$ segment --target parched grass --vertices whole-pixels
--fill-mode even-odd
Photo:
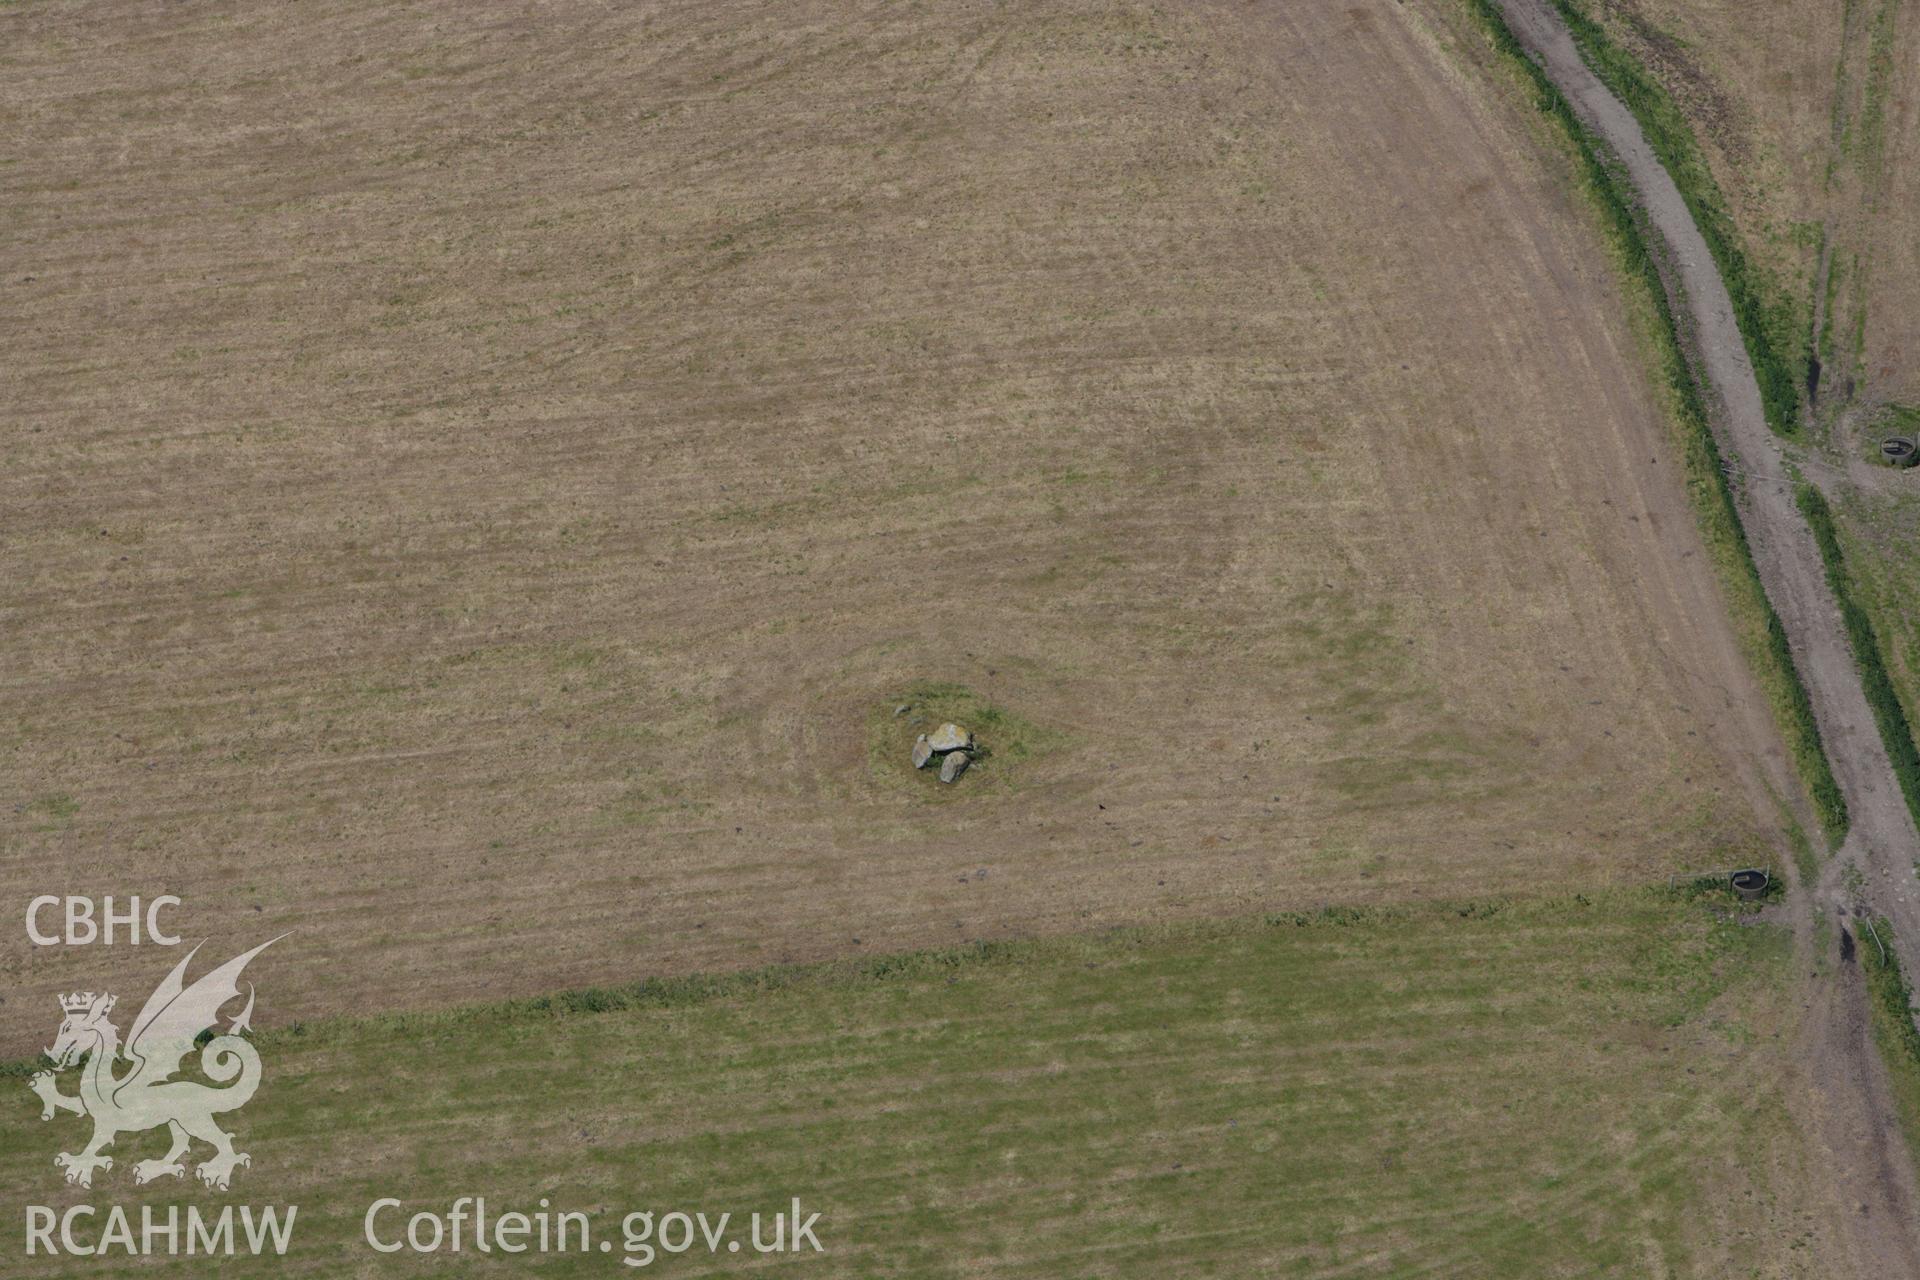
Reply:
[[[1783,623],[1765,593],[1709,421],[1697,375],[1684,355],[1675,316],[1649,245],[1651,233],[1624,169],[1599,138],[1585,127],[1556,88],[1510,32],[1492,0],[1471,0],[1473,9],[1492,40],[1533,87],[1538,108],[1562,127],[1577,158],[1584,190],[1600,212],[1622,273],[1651,322],[1643,326],[1676,424],[1694,510],[1712,554],[1748,658],[1762,683],[1827,839],[1836,845],[1843,839],[1849,822],[1845,801],[1832,772],[1807,691],[1794,664]]]
[[[1920,433],[1920,406],[1896,404],[1888,404],[1878,409],[1872,420],[1870,433],[1877,452],[1878,443],[1888,435],[1905,435],[1910,437]]]
[[[1897,57],[1894,47],[1895,24],[1901,0],[1879,0],[1869,24],[1866,73],[1859,114],[1848,122],[1842,140],[1843,151],[1861,166],[1869,182],[1878,182],[1885,159],[1885,141],[1887,129],[1887,101],[1893,90],[1897,69]]]
[[[1589,66],[1635,115],[1650,146],[1675,182],[1714,257],[1733,304],[1736,319],[1758,381],[1769,426],[1785,437],[1799,437],[1800,387],[1806,380],[1805,356],[1791,357],[1810,324],[1785,290],[1768,280],[1742,249],[1738,229],[1684,112],[1660,83],[1573,0],[1553,0]]]
[[[301,1206],[288,1258],[223,1266],[223,1274],[338,1275],[362,1263],[408,1275],[431,1269],[421,1258],[375,1258],[359,1240],[365,1206],[383,1195],[442,1212],[456,1195],[485,1195],[494,1213],[549,1203],[589,1214],[595,1237],[613,1236],[628,1210],[772,1211],[796,1196],[819,1213],[824,1254],[800,1262],[811,1276],[1326,1274],[1635,1275],[1654,1257],[1675,1274],[1721,1242],[1701,1239],[1702,1205],[1790,1137],[1769,1068],[1778,986],[1789,978],[1786,938],[1659,888],[1560,900],[1338,910],[942,951],[666,984],[432,1015],[333,1022],[260,1036],[267,1083],[235,1122],[253,1164],[236,1181],[235,1200]],[[206,1203],[178,1186],[132,1188],[125,1169],[153,1143],[124,1139],[115,1170],[90,1192],[63,1187],[49,1157],[81,1140],[79,1120],[34,1121],[35,1101],[16,1085],[0,1138],[0,1185],[11,1203]],[[541,1275],[616,1275],[619,1254],[522,1259]],[[142,1274],[198,1275],[199,1259],[158,1257]],[[78,1274],[82,1266],[36,1258],[11,1275]],[[711,1262],[664,1259],[669,1274],[713,1274]]]
[[[19,806],[19,812],[31,822],[36,823],[36,829],[44,831],[58,830],[66,826],[78,811],[79,806],[72,796],[64,793],[55,793],[38,797]]]
[[[1530,121],[1459,7],[1144,5],[1068,0],[1006,6],[693,3],[558,11],[507,41],[484,6],[321,4],[231,20],[172,5],[133,25],[39,4],[8,35],[20,136],[3,203],[20,306],[7,361],[25,419],[5,435],[7,769],[15,799],[71,794],[68,826],[3,843],[0,879],[70,864],[101,892],[159,869],[216,936],[259,927],[236,863],[298,930],[325,930],[341,959],[274,982],[315,1016],[400,1000],[414,1007],[867,947],[1347,900],[1499,892],[1523,879],[1663,879],[1700,843],[1750,845],[1767,824],[1726,780],[1763,770],[1773,734],[1704,735],[1691,692],[1746,680],[1673,484],[1645,470],[1654,410],[1583,215],[1554,191]],[[1072,744],[1018,759],[1002,728],[960,787],[903,772],[904,743],[869,770],[868,717],[919,678],[955,682]],[[77,680],[71,600],[108,619]],[[0,1054],[27,1051],[39,1018],[0,1004]],[[300,148],[235,120],[314,120]],[[1434,173],[1460,176],[1458,205],[1434,197]],[[1609,518],[1629,499],[1656,518]],[[1656,589],[1635,566],[1671,563]]]

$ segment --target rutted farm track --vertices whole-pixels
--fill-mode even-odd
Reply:
[[[1585,124],[1618,156],[1662,245],[1655,246],[1675,315],[1685,332],[1689,354],[1711,390],[1713,425],[1723,456],[1745,478],[1737,504],[1765,589],[1784,626],[1851,818],[1850,835],[1817,884],[1798,896],[1794,917],[1804,956],[1813,954],[1815,912],[1865,907],[1893,921],[1901,960],[1908,974],[1920,972],[1920,899],[1916,899],[1914,867],[1920,843],[1867,700],[1814,537],[1796,503],[1787,450],[1765,421],[1760,390],[1724,282],[1680,192],[1649,146],[1635,117],[1586,65],[1550,0],[1499,0],[1508,25]],[[1856,1247],[1894,1273],[1920,1273],[1920,1247],[1914,1240],[1915,1184],[1872,1052],[1858,982],[1843,972],[1841,984],[1818,981],[1810,994],[1806,1039],[1810,1070],[1823,1095],[1817,1120],[1834,1155],[1835,1173],[1862,1211]],[[1864,877],[1866,903],[1847,883]]]

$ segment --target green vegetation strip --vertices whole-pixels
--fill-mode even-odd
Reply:
[[[1916,1028],[1912,1010],[1912,991],[1892,947],[1892,929],[1885,919],[1864,920],[1855,941],[1855,949],[1868,984],[1875,1037],[1887,1066],[1902,1124],[1910,1144],[1920,1150],[1920,1029]]]
[[[1648,142],[1675,183],[1709,247],[1733,303],[1734,313],[1760,387],[1768,423],[1777,433],[1791,438],[1799,434],[1799,389],[1804,379],[1781,353],[1795,349],[1799,331],[1790,302],[1747,261],[1726,203],[1684,113],[1659,82],[1571,0],[1553,0],[1590,68],[1635,115]]]
[[[128,1166],[165,1148],[164,1134],[122,1137],[113,1169],[91,1190],[64,1187],[50,1157],[85,1140],[85,1121],[65,1114],[44,1125],[25,1086],[10,1081],[0,1139],[0,1197],[12,1204],[166,1205],[298,1204],[289,1256],[221,1263],[221,1275],[319,1276],[515,1270],[553,1276],[629,1274],[619,1256],[375,1258],[359,1240],[367,1205],[386,1195],[444,1214],[456,1195],[486,1195],[491,1213],[551,1207],[586,1212],[598,1239],[634,1210],[769,1213],[799,1196],[827,1252],[781,1263],[818,1275],[1010,1277],[1412,1273],[1513,1277],[1639,1273],[1651,1256],[1681,1274],[1724,1248],[1701,1233],[1713,1187],[1787,1141],[1770,1033],[1792,958],[1784,931],[1737,923],[1722,895],[1691,888],[1611,891],[1570,899],[1334,911],[1136,930],[663,982],[444,1013],[344,1021],[259,1036],[265,1080],[254,1102],[225,1120],[252,1159],[224,1198],[169,1181],[134,1188]],[[0,1230],[13,1275],[98,1274],[118,1260],[24,1258],[17,1211]],[[144,1277],[204,1275],[204,1259],[146,1258]],[[659,1259],[667,1274],[717,1274],[707,1258]]]
[[[1825,564],[1827,579],[1839,606],[1868,700],[1900,786],[1916,824],[1920,826],[1920,749],[1916,745],[1912,728],[1888,670],[1876,631],[1866,609],[1858,603],[1829,504],[1815,486],[1802,482],[1797,489],[1798,505],[1809,521]]]
[[[1729,603],[1827,837],[1837,846],[1849,824],[1845,801],[1834,778],[1806,689],[1793,662],[1784,627],[1765,593],[1708,420],[1698,382],[1682,350],[1677,323],[1649,245],[1650,232],[1623,167],[1599,139],[1579,120],[1566,100],[1511,33],[1493,0],[1468,0],[1496,47],[1522,72],[1535,91],[1537,108],[1558,122],[1572,144],[1589,194],[1601,211],[1624,273],[1642,285],[1642,295],[1655,316],[1651,336],[1681,434],[1682,455],[1694,508],[1729,595]]]

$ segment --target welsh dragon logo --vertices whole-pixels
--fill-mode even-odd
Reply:
[[[113,994],[77,993],[59,998],[65,1016],[54,1045],[45,1051],[55,1069],[34,1074],[29,1085],[43,1102],[42,1121],[51,1120],[57,1110],[90,1116],[94,1122],[93,1138],[80,1153],[61,1153],[53,1159],[71,1185],[91,1186],[95,1170],[112,1170],[112,1157],[101,1154],[119,1135],[167,1126],[172,1146],[163,1158],[138,1161],[133,1167],[135,1184],[186,1173],[183,1160],[195,1138],[216,1149],[194,1172],[209,1187],[226,1190],[236,1167],[252,1163],[213,1118],[238,1109],[253,1097],[262,1075],[258,1052],[239,1033],[248,1029],[254,1001],[250,983],[245,1007],[222,1034],[214,1035],[200,1051],[200,1069],[222,1088],[175,1079],[202,1033],[215,1029],[221,1008],[239,995],[239,978],[246,965],[277,937],[231,960],[187,986],[182,979],[198,945],[176,965],[145,1002],[122,1046],[117,1027],[107,1019],[116,1002]],[[78,1095],[58,1093],[55,1073],[82,1063]],[[131,1065],[123,1074],[118,1068],[122,1059]]]

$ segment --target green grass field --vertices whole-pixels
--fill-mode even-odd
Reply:
[[[1882,633],[1889,670],[1909,709],[1920,707],[1920,616],[1910,606],[1920,595],[1920,497],[1902,495],[1854,496],[1836,508],[1843,543],[1862,603],[1872,615],[1876,630]]]
[[[1920,494],[1894,492],[1876,495],[1855,493],[1834,505],[1835,525],[1840,538],[1854,598],[1870,618],[1889,678],[1910,725],[1920,723],[1920,613],[1912,605],[1920,596]]]
[[[1914,997],[1909,980],[1888,950],[1893,938],[1892,925],[1884,918],[1876,919],[1867,935],[1856,942],[1872,999],[1872,1020],[1874,1033],[1887,1067],[1901,1125],[1910,1146],[1920,1139],[1920,1032],[1910,1014]]]
[[[531,1275],[621,1275],[620,1219],[629,1210],[773,1211],[800,1196],[826,1252],[788,1263],[810,1275],[923,1276],[1397,1275],[1552,1276],[1702,1270],[1694,1253],[1712,1233],[1716,1258],[1766,1235],[1764,1173],[1786,1132],[1768,998],[1787,981],[1785,934],[1724,919],[1722,906],[1646,889],[1554,902],[1331,913],[976,948],[882,961],[650,986],[472,1012],[269,1030],[261,1041],[267,1083],[236,1124],[253,1161],[226,1198],[179,1187],[132,1189],[129,1166],[164,1143],[128,1143],[91,1192],[64,1187],[50,1157],[84,1137],[74,1116],[43,1125],[20,1079],[0,1141],[9,1204],[292,1203],[300,1207],[288,1258],[238,1264],[236,1274],[338,1275],[378,1262],[381,1274],[426,1272],[450,1257],[376,1256],[359,1240],[365,1207],[385,1195],[443,1213],[458,1194],[485,1194],[493,1210],[581,1210],[615,1251],[519,1259]],[[700,1276],[740,1264],[697,1249],[651,1269]],[[98,1260],[40,1258],[21,1274],[97,1273]],[[202,1261],[154,1258],[142,1275],[198,1274]],[[1714,1204],[1746,1198],[1739,1231],[1714,1223]],[[0,1248],[22,1245],[16,1210]],[[507,1273],[497,1254],[472,1274]]]

